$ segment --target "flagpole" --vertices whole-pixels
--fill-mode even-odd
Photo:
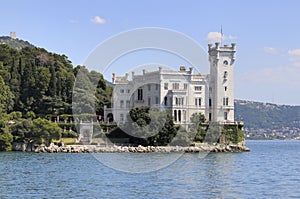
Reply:
[[[222,26],[221,24],[221,40],[220,45],[222,46],[223,35]]]

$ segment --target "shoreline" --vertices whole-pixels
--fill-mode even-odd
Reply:
[[[185,147],[181,146],[144,146],[146,147],[140,145],[136,147],[130,146],[107,146],[85,145],[70,145],[64,146],[50,145],[49,147],[41,146],[35,149],[34,152],[39,153],[164,153],[183,152],[187,153],[210,152],[249,152],[250,150],[249,148],[242,144],[218,145],[202,144],[198,146],[189,146]]]

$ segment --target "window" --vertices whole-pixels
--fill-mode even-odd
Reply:
[[[181,122],[181,110],[178,110],[178,121]]]
[[[224,71],[224,78],[226,79],[228,75],[228,72],[226,71]]]
[[[175,101],[176,103],[174,104],[179,105],[183,105],[184,103],[184,98],[183,97],[177,98],[176,96]]]
[[[177,122],[177,110],[174,110],[174,121]]]
[[[178,90],[179,88],[179,83],[173,83],[173,90]]]
[[[126,108],[130,108],[130,101],[128,100],[126,100]]]
[[[155,89],[158,90],[159,90],[159,84],[156,84],[156,85]]]
[[[212,115],[213,114],[209,113],[209,121],[213,120],[212,119]]]
[[[188,84],[186,83],[184,83],[184,90],[187,90]]]
[[[123,108],[124,106],[124,101],[122,99],[120,102],[120,108]]]
[[[226,112],[224,112],[224,120],[228,120],[228,113]]]
[[[148,84],[148,91],[151,91],[151,84]]]
[[[213,106],[212,105],[212,101],[210,97],[209,102],[209,107]]]
[[[227,86],[224,87],[225,91],[227,91]]]
[[[224,97],[223,100],[223,106],[228,106],[229,104],[229,98],[228,97]]]
[[[168,83],[164,83],[164,89],[167,90],[168,90]]]
[[[138,89],[138,100],[143,100],[143,89],[139,88],[141,89]]]
[[[164,105],[167,106],[167,99],[168,99],[165,95],[164,100]]]
[[[222,63],[226,66],[228,65],[228,61],[226,60]]]
[[[149,96],[148,101],[148,106],[152,105],[151,104],[151,98]]]
[[[202,86],[195,86],[194,90],[195,88],[195,91],[201,91],[202,90]]]
[[[122,112],[120,115],[120,121],[124,121],[124,114]]]
[[[201,106],[202,100],[201,98],[195,98],[195,106]]]
[[[121,93],[123,94],[124,93],[124,89],[121,89],[120,92]]]
[[[131,90],[127,89],[127,93],[130,93],[130,91]]]
[[[159,99],[157,95],[156,98],[156,104],[159,104]]]

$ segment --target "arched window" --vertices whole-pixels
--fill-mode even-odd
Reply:
[[[174,110],[174,121],[177,122],[177,110]]]
[[[181,110],[178,110],[178,121],[181,122]]]
[[[167,106],[167,96],[165,96],[164,99],[164,105]]]

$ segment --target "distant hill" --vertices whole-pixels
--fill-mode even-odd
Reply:
[[[108,85],[112,87],[114,86],[113,83],[107,80],[105,80],[107,84]]]
[[[295,139],[300,137],[300,106],[280,105],[242,100],[235,100],[235,119],[238,121],[244,121],[245,125],[245,131],[248,137],[257,138],[284,139],[288,138],[291,139]]]
[[[1,36],[0,39],[0,44],[6,44],[13,48],[17,50],[21,50],[22,48],[27,47],[34,48],[35,46],[31,44],[27,41],[22,40],[17,38],[15,39],[10,38],[12,37],[6,36]]]

